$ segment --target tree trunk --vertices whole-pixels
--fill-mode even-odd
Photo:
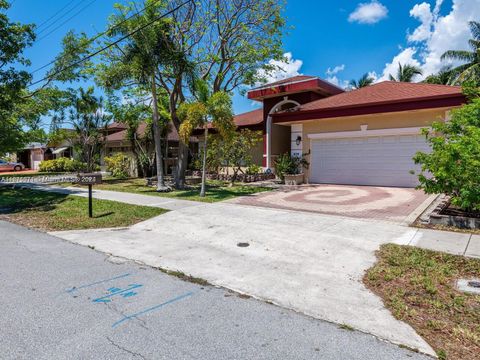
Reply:
[[[207,148],[208,132],[208,128],[209,127],[205,126],[204,137],[204,150],[203,154],[202,175],[202,179],[200,195],[201,197],[205,197],[206,193],[206,173],[207,153]]]
[[[165,149],[164,166],[165,174],[168,175],[168,151],[169,147],[168,134],[168,130],[165,135]]]
[[[233,187],[237,178],[238,174],[238,171],[241,169],[239,168],[234,168],[233,170],[232,179],[231,177],[230,187]]]
[[[180,140],[178,148],[178,157],[176,170],[175,185],[176,189],[185,189],[185,173],[187,168],[188,162],[188,146],[184,142]]]
[[[157,181],[157,191],[162,192],[169,191],[169,188],[165,184],[164,180],[163,165],[163,154],[161,140],[161,133],[159,123],[159,119],[158,102],[156,90],[155,76],[153,74],[152,79],[152,89],[153,111],[153,123],[154,139],[156,155]]]
[[[136,143],[135,138],[130,138],[130,146],[131,146],[136,168],[137,174],[138,177],[142,177],[143,173],[143,168],[140,163],[140,160],[138,152],[136,147]],[[135,129],[135,135],[137,130],[138,129]]]

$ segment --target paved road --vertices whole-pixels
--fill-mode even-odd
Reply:
[[[336,325],[312,319],[296,313],[252,299],[246,299],[226,290],[183,281],[151,268],[107,256],[88,248],[71,244],[49,235],[0,221],[0,322],[2,329],[0,340],[1,359],[276,359],[429,359],[423,356],[384,342],[363,333],[341,329]]]

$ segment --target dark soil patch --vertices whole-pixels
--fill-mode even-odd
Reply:
[[[471,212],[463,210],[457,207],[450,204],[439,213],[443,215],[456,216],[465,217],[476,218],[480,218],[480,212]]]

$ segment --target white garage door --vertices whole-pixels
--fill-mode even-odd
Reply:
[[[418,185],[417,176],[410,173],[411,170],[419,170],[418,166],[414,164],[412,158],[417,151],[429,152],[429,148],[424,136],[414,135],[404,135],[400,136],[387,136],[355,138],[312,140],[311,147],[310,182],[315,183],[362,185],[412,187]]]

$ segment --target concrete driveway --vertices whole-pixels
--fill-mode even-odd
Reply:
[[[361,186],[335,185],[310,185],[288,188],[284,188],[271,192],[258,194],[254,196],[238,198],[231,200],[232,203],[255,206],[302,211],[334,215],[346,216],[354,218],[390,221],[401,223],[412,223],[433,199],[419,190],[403,188]]]
[[[382,300],[366,289],[362,282],[363,274],[376,260],[374,252],[384,243],[408,244],[418,231],[395,223],[368,221],[342,217],[224,203],[218,203],[179,209],[136,225],[128,229],[77,231],[55,233],[55,235],[76,243],[91,246],[100,251],[118,256],[136,260],[152,266],[181,271],[187,274],[205,279],[213,284],[226,287],[322,319],[341,324],[346,324],[394,343],[406,345],[432,355],[434,351],[410,326],[395,319],[383,305]],[[246,243],[247,247],[239,247],[239,243]]]

